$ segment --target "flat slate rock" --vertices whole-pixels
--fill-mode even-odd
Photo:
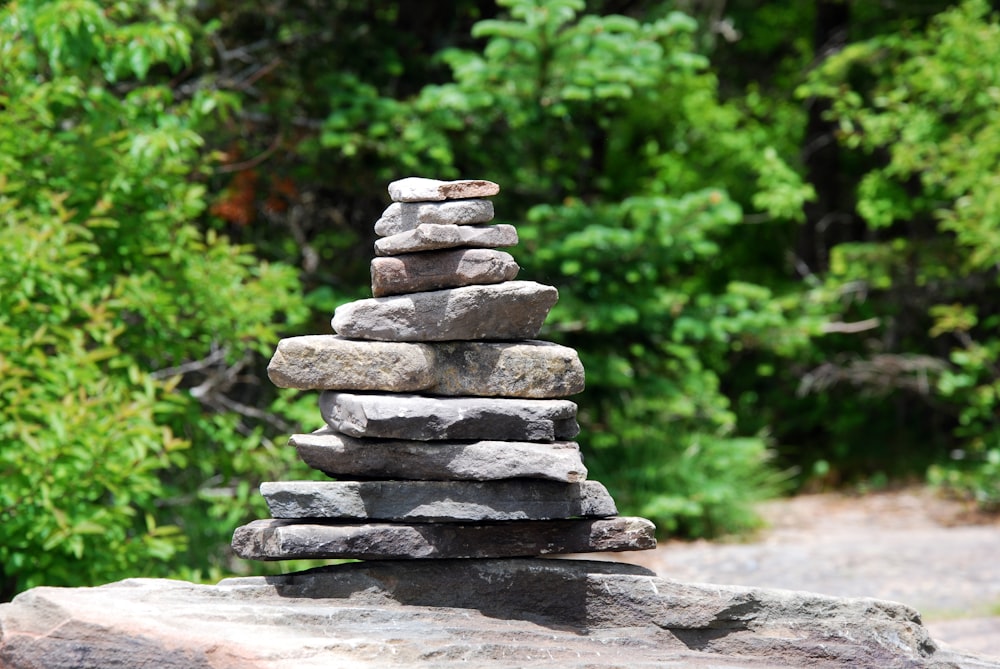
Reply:
[[[445,181],[419,177],[409,177],[389,183],[388,189],[391,199],[396,202],[410,202],[433,201],[490,197],[498,194],[500,189],[499,185],[493,182],[484,180],[467,180]]]
[[[492,285],[478,285],[354,301],[337,307],[331,325],[337,334],[353,338],[388,341],[521,340],[536,338],[548,313],[559,297],[555,287],[528,281],[509,281]]]
[[[372,292],[374,297],[412,293],[471,285],[491,284],[514,280],[520,268],[513,257],[508,253],[491,249],[478,249],[464,248],[377,257],[372,260],[370,269]]]
[[[153,667],[160,669],[420,669],[556,667],[566,669],[772,669],[776,667],[843,668],[998,669],[1000,661],[956,652],[935,644],[915,610],[898,603],[745,587],[682,583],[630,565],[585,560],[519,559],[412,560],[355,562],[278,575],[230,578],[213,585],[163,579],[132,579],[90,588],[37,587],[0,606],[0,665],[8,669],[93,669]]]
[[[449,398],[412,395],[356,394],[331,391],[325,391],[319,396],[320,411],[325,422],[336,431],[350,436],[424,441],[441,440],[466,440],[541,441],[571,440],[580,432],[576,418],[577,405],[571,401],[554,399],[483,398],[458,397]]]
[[[437,224],[470,225],[490,222],[494,217],[494,206],[492,201],[484,199],[468,199],[439,202],[395,202],[388,207],[374,226],[375,233],[380,236],[388,236],[411,230],[421,224]]]
[[[267,368],[268,377],[277,387],[303,389],[381,390],[401,392],[425,390],[437,384],[434,371],[436,363],[435,353],[431,346],[413,343],[352,340],[332,335],[307,335],[280,340]]]
[[[361,520],[411,522],[481,522],[565,519],[583,517],[609,517],[617,514],[615,503],[605,487],[595,480],[572,484],[530,479],[509,479],[489,482],[469,481],[287,481],[262,483],[259,489],[275,519]]]
[[[426,442],[403,440],[360,439],[329,431],[316,433],[292,435],[288,443],[295,448],[300,458],[309,466],[337,478],[410,479],[431,481],[450,480],[469,480],[478,481],[517,478],[540,479],[572,483],[586,480],[587,470],[582,461],[579,446],[574,442],[535,443],[514,441]]]
[[[467,524],[459,523],[366,523],[356,524],[274,519],[257,520],[236,529],[231,545],[238,556],[248,559],[268,561],[290,559],[356,559],[367,560],[514,557],[613,551],[648,550],[656,547],[653,524],[646,519],[633,517],[616,517],[603,519],[549,520]]]
[[[438,395],[537,398],[558,398],[582,392],[585,384],[585,374],[576,350],[553,343],[531,340],[520,342],[389,342],[349,339],[336,335],[307,335],[280,340],[267,369],[269,378],[279,387],[313,390],[375,391],[405,393],[420,392]]]
[[[459,247],[480,248],[496,248],[516,246],[518,242],[516,227],[508,224],[502,224],[483,226],[464,226],[429,224],[422,224],[413,229],[376,240],[374,248],[377,256],[392,256],[407,253],[421,252]]]

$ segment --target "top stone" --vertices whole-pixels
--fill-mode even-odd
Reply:
[[[409,177],[390,183],[388,188],[391,199],[395,202],[420,202],[489,197],[499,193],[499,185],[493,182],[482,180],[441,181],[432,179],[417,177]]]

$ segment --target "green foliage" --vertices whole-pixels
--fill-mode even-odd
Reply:
[[[1000,429],[997,418],[1000,373],[995,364],[1000,342],[996,335],[998,287],[994,261],[1000,248],[1000,200],[997,196],[1000,173],[1000,113],[997,105],[1000,71],[988,65],[1000,59],[1000,23],[987,2],[968,0],[934,17],[924,30],[906,30],[850,45],[816,70],[799,93],[830,99],[829,118],[838,125],[841,143],[869,159],[856,188],[857,210],[872,231],[867,240],[834,248],[828,285],[831,302],[843,298],[847,286],[858,299],[850,300],[850,313],[881,318],[884,336],[879,345],[904,356],[925,355],[923,394],[949,413],[962,459],[953,466],[939,464],[932,469],[932,479],[943,485],[966,488],[978,499],[995,504],[998,481],[996,459]]]
[[[3,597],[36,584],[90,584],[128,575],[174,574],[181,563],[202,570],[224,563],[214,551],[233,525],[213,523],[213,517],[246,515],[246,480],[282,466],[281,460],[259,448],[268,440],[228,411],[239,403],[227,396],[248,350],[268,352],[276,337],[273,324],[283,312],[290,319],[303,317],[295,275],[286,267],[259,262],[248,251],[192,224],[205,208],[200,135],[216,123],[215,111],[233,106],[232,98],[196,85],[181,96],[165,80],[192,60],[191,45],[201,30],[183,19],[184,4],[117,3],[107,8],[85,0],[13,3],[0,10],[0,107],[0,243],[7,253],[0,275],[0,412],[4,417],[0,433],[0,578]],[[209,492],[236,488],[212,499]]]
[[[453,136],[449,151],[462,173],[484,175],[510,187],[498,201],[505,217],[517,224],[522,241],[517,251],[523,275],[556,284],[562,297],[548,318],[546,335],[579,349],[588,373],[588,391],[579,399],[584,445],[594,477],[607,483],[625,511],[646,514],[668,532],[698,535],[739,531],[753,525],[752,500],[775,493],[779,486],[763,436],[739,436],[734,415],[718,379],[728,371],[733,351],[790,352],[808,341],[808,325],[770,289],[739,277],[725,255],[740,244],[732,230],[743,222],[743,208],[721,188],[703,189],[706,182],[725,183],[726,178],[748,198],[755,192],[770,216],[781,217],[810,196],[809,190],[774,150],[763,145],[765,131],[740,132],[748,124],[738,105],[726,106],[717,99],[715,78],[705,70],[706,59],[693,51],[691,18],[677,12],[647,23],[622,16],[577,16],[583,4],[513,1],[503,3],[510,16],[477,23],[472,34],[487,40],[481,52],[452,49],[441,54],[453,69],[455,82],[423,88],[412,104]],[[758,189],[747,189],[739,178],[762,151],[769,157],[758,173]],[[693,159],[709,155],[709,165]]]

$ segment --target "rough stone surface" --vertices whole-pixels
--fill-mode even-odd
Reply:
[[[380,236],[389,236],[410,230],[421,224],[439,224],[466,225],[486,223],[494,218],[494,206],[492,201],[483,199],[468,199],[439,202],[395,202],[388,207],[374,226],[375,233]]]
[[[424,441],[437,440],[476,440],[487,439],[517,441],[552,441],[573,439],[579,432],[576,416],[577,405],[571,401],[503,398],[448,398],[405,395],[358,394],[324,391],[320,397],[320,412],[327,424],[338,432],[351,436]]]
[[[428,224],[421,224],[414,229],[378,239],[375,243],[375,253],[379,256],[389,256],[459,247],[482,248],[495,248],[515,246],[518,242],[516,227],[506,224],[482,226],[463,226]]]
[[[655,547],[654,525],[645,518],[616,517],[603,519],[535,520],[467,524],[459,523],[344,523],[309,520],[260,519],[236,529],[231,545],[238,556],[253,560],[320,559],[360,559],[365,560],[524,557],[573,553],[646,550]]]
[[[379,297],[471,285],[490,284],[513,280],[517,275],[519,267],[512,256],[506,252],[489,249],[458,249],[454,250],[432,251],[374,258],[371,263],[371,281],[373,297]]]
[[[585,480],[587,471],[582,461],[578,445],[574,442],[539,443],[506,441],[446,442],[424,442],[405,440],[359,439],[328,431],[323,433],[293,435],[288,443],[296,448],[300,458],[311,467],[338,478],[412,479],[423,480],[493,480],[519,477],[575,483]]]
[[[536,338],[546,317],[558,298],[557,288],[528,281],[509,281],[500,284],[465,287],[354,301],[338,307],[332,320],[333,329],[338,334],[348,337],[388,341],[520,340]]]
[[[307,335],[280,340],[267,369],[268,376],[275,385],[285,388],[310,389],[372,390],[377,389],[401,392],[417,391],[433,387],[436,383],[434,372],[435,354],[430,346],[407,343],[375,341],[357,341],[329,335]]]
[[[576,351],[568,347],[541,341],[507,342],[388,342],[348,339],[334,335],[308,335],[281,340],[268,367],[268,375],[278,387],[325,390],[362,390],[406,393],[418,391],[440,395],[539,398],[558,398],[578,393],[584,389],[585,374]]]
[[[349,669],[487,667],[633,668],[637,669],[807,667],[822,669],[856,667],[997,669],[997,662],[938,649],[911,608],[872,599],[843,599],[798,592],[680,583],[656,577],[637,567],[585,561],[520,559],[354,563],[277,576],[228,579],[214,586],[155,579],[132,579],[95,588],[37,588],[0,607],[0,665],[6,669],[105,669],[111,667],[154,667],[166,669]]]
[[[436,201],[456,199],[484,198],[498,194],[500,189],[498,184],[484,180],[469,180],[443,181],[418,177],[409,177],[389,183],[388,189],[391,199],[396,202],[409,202]]]
[[[542,520],[613,516],[617,514],[615,503],[602,484],[592,481],[571,484],[531,479],[514,479],[487,482],[459,481],[287,481],[262,483],[260,489],[273,517],[278,519],[371,520],[414,522],[485,522],[519,520]]]

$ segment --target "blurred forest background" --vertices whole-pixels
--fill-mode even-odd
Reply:
[[[374,223],[387,203],[386,184],[404,176],[489,179],[501,183],[497,219],[518,225],[520,277],[558,286],[561,297],[541,336],[579,349],[589,386],[580,397],[581,442],[593,477],[607,484],[623,512],[655,519],[661,536],[715,536],[754,528],[753,501],[796,491],[923,481],[991,508],[1000,504],[1000,20],[989,2],[857,0],[455,0],[451,2],[311,0],[6,0],[0,11],[0,602],[36,584],[88,585],[129,576],[173,576],[198,580],[267,567],[235,560],[227,548],[234,527],[267,513],[255,488],[261,480],[315,477],[285,444],[290,433],[319,428],[315,394],[278,391],[263,371],[279,337],[326,332],[335,306],[367,295]]]

